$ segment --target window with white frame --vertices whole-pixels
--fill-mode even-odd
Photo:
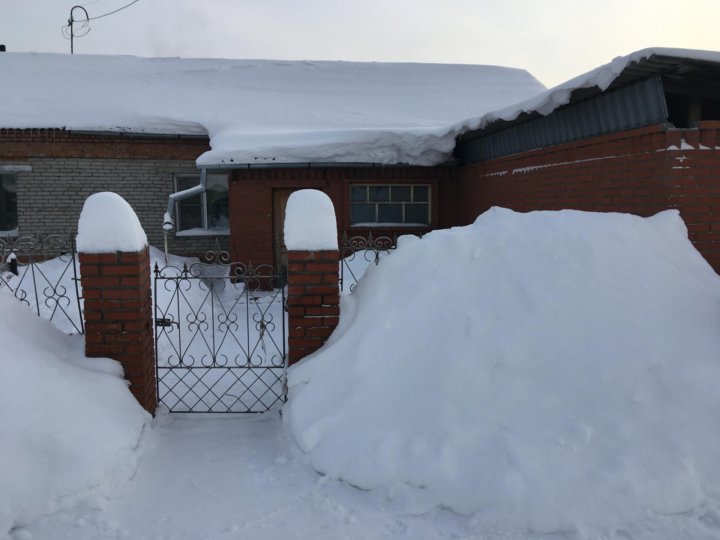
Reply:
[[[351,194],[351,225],[358,226],[381,226],[385,225],[426,226],[430,224],[430,186],[423,184],[418,185],[404,184],[356,184],[350,186]]]
[[[207,189],[204,193],[185,199],[176,202],[176,228],[178,233],[199,232],[211,232],[215,234],[227,233],[229,229],[228,196],[228,182],[226,174],[207,174]],[[175,177],[175,186],[176,192],[185,190],[198,185],[200,181],[199,175],[180,175]]]
[[[16,175],[9,173],[0,173],[0,235],[16,235],[18,223],[17,220],[17,190]]]

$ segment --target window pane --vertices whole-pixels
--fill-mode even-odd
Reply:
[[[372,223],[376,222],[375,209],[376,205],[372,204],[367,204],[355,203],[351,205],[351,224],[362,223]]]
[[[0,175],[0,231],[14,231],[17,227],[17,203],[16,180],[15,175],[6,174],[8,175]]]
[[[207,180],[207,190],[206,195],[208,228],[224,228],[229,227],[228,210],[228,193],[227,176],[223,175],[208,175]]]
[[[177,177],[177,191],[182,191],[198,185],[200,182],[200,176],[183,176],[181,177]]]
[[[405,222],[410,223],[428,225],[429,223],[429,204],[405,204]]]
[[[428,186],[414,186],[414,202],[428,202]]]
[[[402,223],[402,204],[378,204],[378,223]]]
[[[351,186],[351,202],[367,202],[367,186]]]
[[[195,228],[202,228],[201,196],[199,195],[178,202],[178,230],[185,230]]]
[[[392,186],[391,191],[392,202],[407,202],[411,201],[411,186]]]
[[[389,201],[390,186],[369,186],[370,201],[375,202],[380,202]]]

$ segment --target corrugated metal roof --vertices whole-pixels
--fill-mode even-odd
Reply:
[[[462,163],[471,163],[590,137],[653,124],[666,121],[668,114],[662,83],[659,77],[654,77],[594,97],[556,110],[548,116],[538,116],[522,123],[508,126],[504,129],[493,131],[459,143],[455,153]]]

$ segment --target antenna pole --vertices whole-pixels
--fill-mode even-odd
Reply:
[[[74,26],[75,20],[73,12],[77,9],[80,9],[84,13],[86,22],[89,18],[89,15],[87,11],[83,6],[79,5],[74,5],[70,11],[70,15],[68,20],[68,24],[70,28],[70,36],[71,54],[74,54]]]

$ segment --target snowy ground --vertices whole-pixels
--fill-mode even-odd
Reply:
[[[440,509],[418,517],[405,513],[389,504],[384,494],[361,491],[335,480],[330,480],[315,473],[285,435],[278,412],[249,417],[219,417],[165,416],[157,419],[151,436],[145,440],[144,456],[133,480],[111,498],[94,497],[71,509],[38,520],[26,527],[15,531],[11,539],[48,539],[99,540],[125,538],[141,540],[253,539],[304,538],[316,540],[418,538],[472,538],[472,520]]]
[[[64,336],[0,290],[0,468],[0,536],[11,526],[10,539],[269,539],[273,538],[609,540],[720,540],[720,438],[716,414],[720,407],[720,336],[720,279],[691,245],[677,211],[646,218],[617,214],[589,214],[568,211],[521,214],[494,208],[470,226],[400,240],[398,249],[369,269],[353,295],[343,297],[343,320],[328,346],[290,371],[290,399],[281,419],[278,411],[256,416],[182,416],[160,413],[150,425],[119,379],[115,362],[82,358],[80,336]]]

